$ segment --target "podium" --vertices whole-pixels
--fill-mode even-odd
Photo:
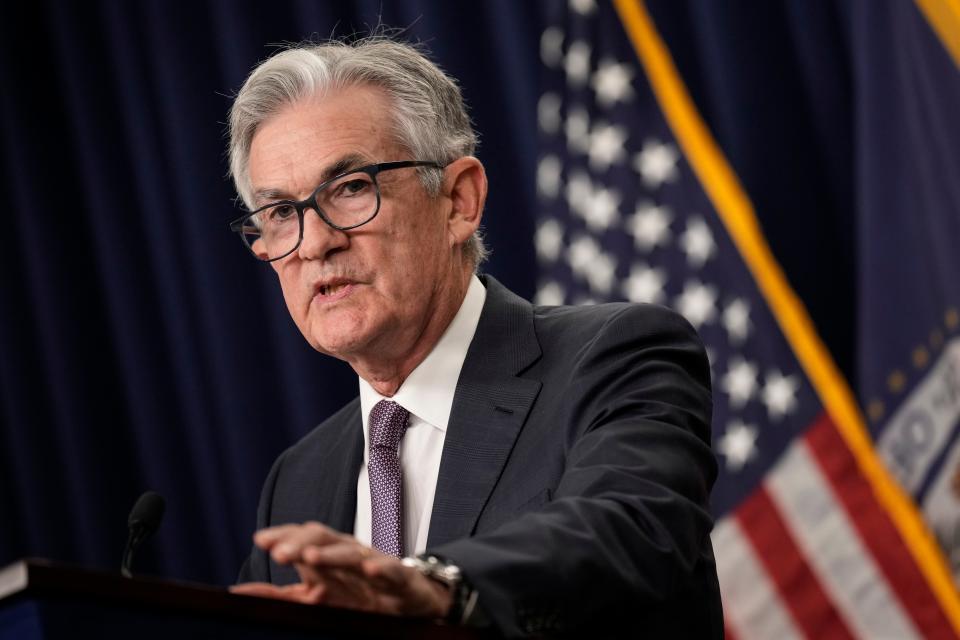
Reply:
[[[61,638],[84,638],[154,640],[223,639],[230,640],[279,640],[363,638],[460,639],[491,637],[472,630],[444,625],[440,623],[319,606],[314,606],[232,594],[222,588],[150,577],[124,578],[118,573],[78,568],[41,560],[22,560],[0,570],[0,640],[57,640]]]

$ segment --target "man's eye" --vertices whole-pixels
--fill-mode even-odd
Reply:
[[[296,216],[296,208],[291,205],[278,205],[267,210],[267,220],[274,223],[284,221]]]
[[[345,181],[337,186],[334,195],[337,197],[349,197],[363,194],[373,185],[368,179],[360,178],[356,178]]]

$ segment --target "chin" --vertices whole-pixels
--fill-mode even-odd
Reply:
[[[313,348],[322,353],[344,360],[361,349],[366,342],[364,334],[359,331],[339,331],[335,332],[323,331],[314,331],[308,340]]]
[[[368,328],[366,320],[361,314],[349,313],[329,313],[322,315],[318,314],[307,319],[304,335],[308,342],[318,351],[341,359],[363,345],[367,340]]]

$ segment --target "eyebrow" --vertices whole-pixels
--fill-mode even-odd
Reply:
[[[325,168],[321,174],[320,179],[317,185],[321,184],[334,177],[356,168],[370,164],[370,160],[360,154],[350,153],[338,159],[333,163]],[[294,199],[285,190],[276,188],[265,188],[256,190],[253,195],[255,204],[277,200],[290,200]]]
[[[321,177],[321,182],[324,182],[336,176],[349,171],[371,163],[368,159],[358,154],[349,154],[341,158],[325,169]]]

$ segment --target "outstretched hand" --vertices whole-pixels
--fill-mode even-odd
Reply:
[[[308,522],[300,525],[284,525],[260,530],[254,536],[255,544],[268,553],[277,564],[291,565],[298,571],[301,582],[293,585],[279,586],[268,583],[245,583],[231,587],[232,593],[280,599],[309,604],[319,604],[388,614],[438,618],[445,617],[451,606],[452,596],[445,586],[424,576],[415,569],[403,565],[399,559],[363,545],[352,536],[338,532],[317,522]]]

